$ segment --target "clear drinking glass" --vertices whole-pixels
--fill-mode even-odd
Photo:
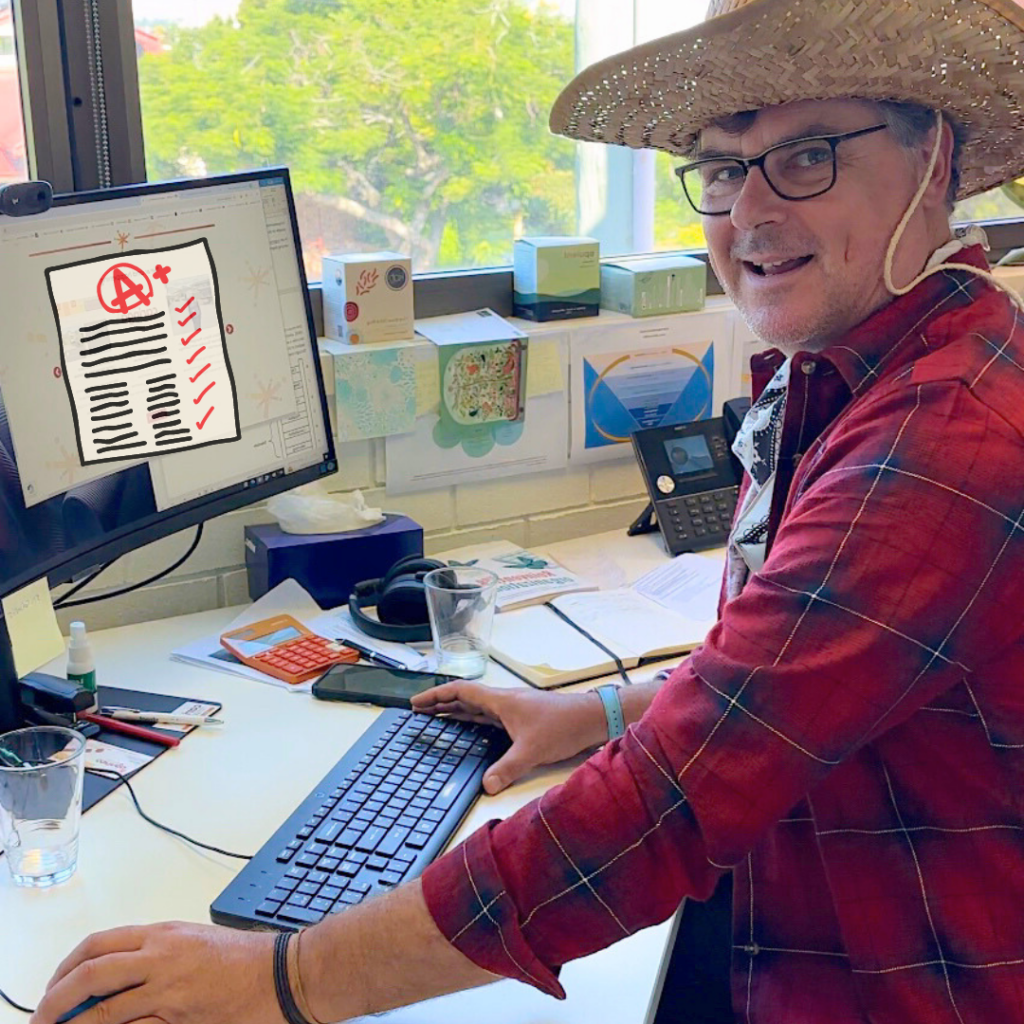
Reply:
[[[492,571],[470,566],[454,566],[432,570],[423,578],[434,646],[438,663],[437,672],[464,678],[476,678],[483,675],[486,669],[498,579]]]
[[[65,881],[73,875],[77,865],[79,824],[81,815],[85,740],[80,733],[67,728],[41,726],[27,728],[0,735],[0,842],[15,884],[23,886],[46,887]]]

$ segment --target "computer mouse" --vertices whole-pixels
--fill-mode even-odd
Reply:
[[[56,1024],[64,1024],[88,1009],[110,997],[109,996],[91,996],[75,1007],[58,1018]]]

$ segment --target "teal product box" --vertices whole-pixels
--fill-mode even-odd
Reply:
[[[639,317],[700,310],[704,307],[707,269],[705,263],[697,258],[673,255],[624,259],[619,262],[602,264],[600,269],[601,307]]]
[[[599,312],[601,279],[599,242],[591,237],[538,236],[518,239],[514,246],[514,282],[513,315],[527,319],[542,321],[594,316]]]

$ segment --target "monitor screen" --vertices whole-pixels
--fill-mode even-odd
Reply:
[[[687,436],[672,437],[662,443],[673,473],[677,478],[710,471],[714,468],[713,459],[705,437],[699,433]]]
[[[336,466],[288,172],[275,169],[214,178],[144,185],[56,197],[52,210],[32,217],[0,217],[0,293],[4,298],[0,337],[0,597],[45,574],[53,585],[172,532],[334,471]]]

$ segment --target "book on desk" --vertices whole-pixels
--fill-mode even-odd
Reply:
[[[687,653],[700,644],[717,619],[717,587],[721,569],[721,562],[692,555],[679,557],[627,588],[558,595],[545,603],[495,615],[492,631],[490,657],[527,682],[541,688],[551,688],[615,673],[618,667],[608,651],[612,651],[626,668]],[[665,596],[667,588],[675,591],[674,599]]]

